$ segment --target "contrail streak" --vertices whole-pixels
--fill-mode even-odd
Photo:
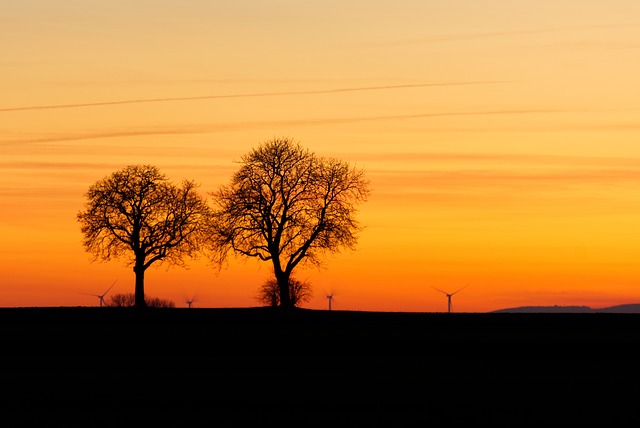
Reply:
[[[322,90],[296,91],[254,93],[238,94],[215,95],[188,97],[155,98],[85,103],[46,105],[5,108],[0,108],[0,112],[55,109],[63,109],[89,107],[131,104],[182,101],[214,99],[260,97],[301,95],[324,94],[365,91],[426,87],[454,86],[507,83],[509,81],[470,81],[468,82],[454,82],[432,83],[410,84],[360,87],[338,88]]]
[[[187,125],[176,127],[158,127],[147,129],[132,129],[128,130],[99,132],[83,134],[79,133],[63,135],[53,135],[28,139],[0,141],[0,146],[5,146],[17,144],[31,144],[123,137],[133,137],[149,135],[173,135],[224,132],[231,132],[240,130],[257,129],[276,126],[280,127],[309,126],[356,123],[360,122],[406,120],[426,118],[469,116],[519,115],[540,114],[553,114],[573,112],[577,110],[549,109],[525,109],[523,110],[499,110],[425,113],[398,115],[352,117],[340,118],[300,119],[286,120],[262,121],[235,123],[227,123],[196,125]]]
[[[567,31],[578,30],[603,29],[633,27],[640,25],[640,23],[622,23],[618,24],[610,24],[590,25],[559,27],[555,27],[519,30],[511,30],[488,32],[466,33],[436,36],[409,40],[402,40],[384,43],[378,43],[382,45],[407,45],[438,42],[458,41],[487,38],[536,34]]]

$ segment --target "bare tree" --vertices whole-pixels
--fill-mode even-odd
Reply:
[[[118,293],[120,294],[115,294],[109,297],[109,299],[105,302],[105,306],[110,307],[133,307],[135,304],[135,293]]]
[[[164,262],[185,267],[185,257],[195,257],[199,251],[205,233],[209,208],[205,199],[198,194],[196,183],[185,179],[180,186],[172,183],[153,165],[130,165],[100,180],[90,187],[86,194],[85,210],[76,214],[84,237],[83,244],[86,251],[94,254],[94,260],[106,261],[126,256],[135,273],[135,307],[146,307],[144,287],[144,276],[146,269],[156,262],[160,264]]]
[[[297,307],[301,304],[310,300],[312,296],[312,287],[308,282],[300,281],[290,277],[289,291],[291,303],[292,306]],[[257,298],[258,301],[266,305],[275,307],[280,305],[280,298],[279,287],[276,278],[270,278],[262,284],[259,290]]]
[[[365,179],[364,172],[334,158],[319,157],[296,142],[286,138],[277,138],[261,144],[240,160],[241,167],[233,176],[230,184],[212,193],[215,205],[211,237],[211,254],[217,263],[223,262],[230,251],[237,255],[256,258],[272,263],[279,291],[280,306],[287,310],[293,308],[290,291],[290,278],[294,269],[303,261],[319,266],[323,252],[338,252],[342,248],[354,249],[361,226],[355,217],[357,204],[366,200],[369,193],[369,181]]]
[[[108,307],[131,307],[135,306],[135,293],[120,293],[112,296],[107,300],[106,305]],[[170,300],[153,297],[145,297],[145,302],[148,307],[161,308],[175,308],[175,302]]]

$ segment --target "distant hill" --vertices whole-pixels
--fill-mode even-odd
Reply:
[[[588,306],[561,306],[557,305],[549,306],[525,306],[503,309],[492,311],[494,313],[640,313],[640,304],[624,304],[609,307],[599,308],[592,308]]]

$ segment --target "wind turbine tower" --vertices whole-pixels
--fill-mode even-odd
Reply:
[[[327,294],[328,304],[328,309],[330,312],[332,308],[332,304],[333,294],[329,294],[328,296]]]
[[[433,287],[434,289],[443,293],[447,296],[447,309],[448,313],[451,313],[452,309],[452,296],[468,286],[468,284],[463,287],[455,291],[456,292],[449,293],[443,290]]]

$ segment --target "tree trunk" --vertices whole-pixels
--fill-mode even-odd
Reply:
[[[279,273],[277,270],[275,274],[277,279],[280,296],[280,305],[282,309],[287,310],[292,309],[293,305],[290,297],[290,293],[289,274],[285,272],[280,271]]]
[[[134,306],[138,308],[145,308],[146,306],[144,286],[144,277],[145,271],[144,264],[144,260],[141,261],[137,260],[135,265],[133,269],[135,273],[135,297]]]

